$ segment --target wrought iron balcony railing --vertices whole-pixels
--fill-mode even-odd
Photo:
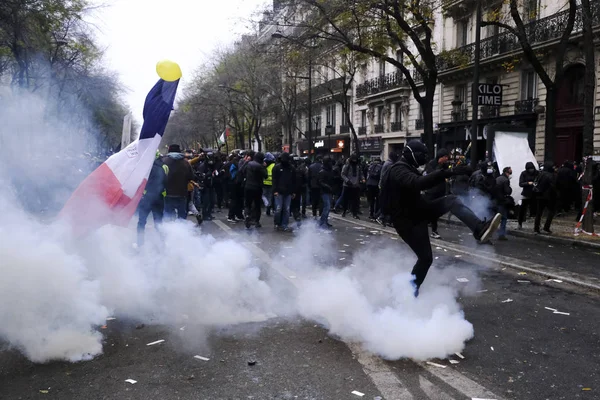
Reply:
[[[468,109],[464,108],[459,110],[451,112],[451,118],[452,122],[465,121],[468,119]]]
[[[366,81],[362,84],[358,85],[356,89],[356,94],[357,98],[361,98],[381,92],[401,87],[408,85],[402,73],[398,72],[393,72],[380,76]]]
[[[346,134],[350,132],[350,126],[346,125],[341,125],[339,128],[340,134]]]
[[[394,132],[400,132],[402,130],[402,126],[401,122],[392,122],[391,125],[391,131]]]
[[[415,122],[415,128],[416,130],[420,130],[424,129],[424,119],[416,119]]]
[[[531,99],[516,101],[515,104],[515,114],[518,114],[531,113],[535,112],[535,109],[539,102],[539,98],[534,98],[536,99]]]
[[[362,126],[358,128],[358,134],[361,135],[366,135],[367,131],[367,127],[366,126]]]
[[[568,22],[569,10],[566,10],[541,19],[532,21],[525,25],[527,36],[530,44],[534,46],[548,41],[557,40],[561,37],[566,28]],[[481,60],[504,54],[522,51],[521,46],[517,37],[511,33],[507,32],[502,33],[481,40]],[[459,67],[464,67],[474,62],[475,42],[453,50],[444,52],[437,57],[438,71],[443,71]],[[574,34],[581,32],[583,28],[581,5],[576,10],[576,15],[572,32]],[[592,24],[596,26],[600,25],[600,2],[591,2],[592,12]]]
[[[378,125],[374,125],[374,132],[377,133],[383,133],[384,131],[384,125],[380,124],[376,124]]]

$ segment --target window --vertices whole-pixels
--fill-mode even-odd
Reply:
[[[457,26],[457,47],[461,47],[467,45],[468,35],[468,19],[463,19],[458,21]]]
[[[337,105],[333,104],[326,107],[326,125],[328,125],[335,126],[336,124],[336,106]]]
[[[537,74],[532,69],[528,71],[523,71],[522,75],[521,86],[521,100],[533,99],[537,97]]]
[[[379,76],[384,76],[386,73],[386,62],[384,60],[380,60],[379,63]]]
[[[401,64],[403,65],[403,51],[401,50],[397,50],[396,53],[396,61]],[[398,72],[400,72],[399,70],[398,68]]]
[[[402,118],[402,110],[401,103],[395,103],[394,108],[394,122],[398,124],[401,124]]]
[[[455,86],[455,101],[459,101],[462,102],[462,105],[465,106],[467,105],[468,93],[467,85],[466,84],[463,84]]]
[[[383,106],[379,106],[377,110],[377,124],[380,125],[384,125],[384,108]]]
[[[366,127],[367,125],[367,112],[366,110],[362,110],[361,113],[361,127]]]
[[[539,0],[524,0],[523,9],[524,7],[523,14],[523,20],[526,22],[534,21],[538,19],[539,15]]]

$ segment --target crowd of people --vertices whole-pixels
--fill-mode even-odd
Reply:
[[[275,229],[285,232],[292,231],[294,222],[299,227],[309,211],[320,229],[330,229],[329,212],[341,213],[344,218],[349,211],[353,218],[360,219],[362,196],[367,198],[369,219],[393,227],[418,258],[413,271],[416,296],[432,262],[430,236],[439,240],[438,219],[449,212],[470,228],[476,240],[483,243],[489,242],[497,231],[499,240],[506,240],[507,219],[514,213],[520,229],[528,214],[535,217],[534,232],[540,233],[542,215],[547,214],[543,230],[551,234],[551,224],[556,212],[566,212],[573,206],[581,208],[581,171],[577,165],[566,163],[557,170],[550,161],[540,167],[529,161],[518,179],[523,201],[518,209],[512,196],[515,188],[511,187],[512,168],[508,165],[500,171],[496,163],[484,159],[474,171],[462,156],[440,149],[431,161],[428,157],[429,151],[421,141],[413,140],[406,145],[401,153],[391,152],[383,165],[379,159],[368,163],[353,154],[348,159],[317,156],[314,161],[285,153],[266,153],[250,151],[235,151],[228,155],[212,150],[184,151],[176,144],[170,146],[166,155],[157,154],[144,195],[139,206],[138,245],[142,245],[147,218],[151,212],[157,225],[164,219],[187,219],[190,214],[196,217],[198,224],[213,219],[213,213],[228,207],[227,222],[232,223],[244,222],[246,229],[260,228],[264,207],[266,216],[273,218]],[[484,204],[484,210],[473,211],[475,204]],[[594,180],[598,180],[600,174],[596,171]]]

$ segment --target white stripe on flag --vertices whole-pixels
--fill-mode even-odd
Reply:
[[[157,149],[160,144],[162,137],[157,134],[153,138],[137,140],[132,143],[118,153],[113,155],[105,162],[120,182],[125,195],[129,197],[133,197],[138,189],[143,180],[148,178],[155,159]]]

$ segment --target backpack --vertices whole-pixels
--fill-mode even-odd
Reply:
[[[380,203],[380,207],[383,215],[391,215],[393,208],[393,200],[394,196],[393,189],[391,183],[391,171],[396,167],[400,165],[404,161],[398,161],[390,166],[384,173],[381,180],[381,185],[379,197]]]

